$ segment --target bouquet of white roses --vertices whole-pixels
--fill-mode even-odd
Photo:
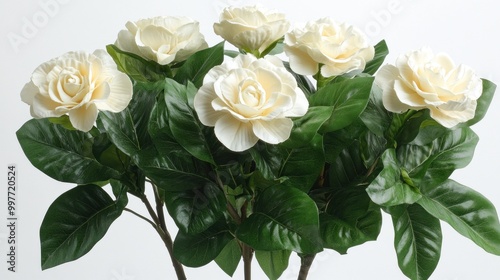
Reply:
[[[187,279],[182,266],[199,267],[214,261],[231,277],[242,259],[246,280],[251,278],[250,265],[254,255],[269,279],[277,279],[286,268],[291,254],[295,252],[303,259],[298,279],[305,279],[316,254],[328,248],[344,254],[350,248],[378,238],[384,211],[392,217],[395,234],[395,247],[400,269],[409,279],[428,279],[438,264],[442,240],[440,220],[445,222],[488,252],[500,255],[500,224],[494,206],[479,193],[448,178],[455,169],[465,167],[471,160],[479,137],[469,128],[484,117],[496,88],[492,82],[479,78],[468,66],[455,64],[447,55],[424,48],[401,55],[393,65],[382,65],[389,50],[384,40],[373,46],[356,27],[327,18],[310,21],[303,27],[291,29],[284,15],[253,6],[225,8],[213,30],[226,41],[210,47],[206,43],[197,22],[185,17],[157,17],[127,23],[115,43],[93,53],[70,52],[40,65],[21,92],[22,100],[30,105],[32,117],[17,132],[18,139],[27,157],[35,167],[54,179],[77,185],[56,199],[47,211],[40,230],[42,268],[47,269],[79,258],[89,252],[123,211],[128,211],[151,225],[165,244],[179,279]],[[129,198],[142,200],[150,216],[146,217],[127,207]],[[165,222],[165,208],[180,229],[173,240]],[[149,187],[154,198],[147,197]]]

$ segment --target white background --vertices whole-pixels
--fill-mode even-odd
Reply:
[[[212,25],[223,6],[248,4],[256,2],[237,0],[202,1],[187,0],[171,1],[143,0],[139,1],[125,0],[100,1],[96,0],[36,0],[8,1],[2,0],[0,7],[0,27],[1,142],[0,171],[0,186],[0,279],[103,280],[176,279],[168,256],[161,241],[150,226],[126,212],[111,226],[107,234],[90,253],[78,260],[41,272],[38,231],[45,212],[54,198],[74,186],[54,181],[32,167],[23,154],[15,137],[15,131],[30,118],[28,106],[21,102],[19,92],[35,68],[43,62],[72,50],[92,51],[114,42],[117,34],[127,21],[159,15],[186,15],[198,20],[209,44],[213,45],[221,40],[213,34]],[[437,52],[447,52],[457,62],[469,65],[482,76],[500,85],[500,40],[500,4],[492,0],[465,1],[439,0],[380,0],[348,1],[269,1],[266,6],[285,13],[292,22],[301,22],[327,16],[356,25],[367,33],[374,44],[385,38],[391,51],[386,61],[392,63],[398,54],[427,45]],[[310,279],[370,279],[374,280],[405,279],[398,268],[392,242],[393,234],[390,219],[384,215],[384,225],[378,241],[368,243],[350,250],[347,255],[342,256],[332,251],[319,254],[310,274]],[[496,207],[500,208],[499,164],[500,152],[500,135],[498,122],[500,115],[500,98],[496,96],[485,119],[473,128],[481,137],[472,164],[451,176],[456,180],[479,191],[491,200]],[[444,239],[441,260],[431,280],[500,279],[500,257],[488,254],[443,223]],[[7,244],[6,209],[6,166],[13,163],[17,165],[19,173],[18,206],[19,223],[17,239],[19,244],[17,273],[7,272],[6,255]],[[214,263],[201,268],[185,270],[189,279],[229,279]],[[280,279],[296,279],[299,260],[293,256],[290,267]],[[266,279],[254,261],[254,279]],[[132,198],[129,207],[143,212],[143,206]],[[241,263],[233,279],[243,279]],[[175,234],[174,225],[169,222],[170,229]]]

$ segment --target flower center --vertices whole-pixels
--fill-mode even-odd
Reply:
[[[265,101],[266,97],[266,93],[261,84],[253,79],[251,78],[246,78],[240,82],[239,86],[240,98],[240,103],[246,105],[250,107],[260,107]]]
[[[73,97],[78,94],[81,90],[83,86],[82,81],[83,83],[83,78],[79,72],[75,69],[74,68],[71,68],[67,69],[63,69],[60,76],[61,77],[60,82],[61,85],[64,93],[69,96]]]

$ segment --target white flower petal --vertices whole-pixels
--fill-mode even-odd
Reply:
[[[91,130],[97,118],[98,112],[97,108],[94,104],[90,104],[87,106],[82,106],[69,112],[69,117],[70,121],[74,128],[81,131],[87,132]]]
[[[219,98],[215,94],[213,90],[213,84],[211,83],[209,84],[204,84],[199,90],[195,96],[193,104],[198,117],[203,124],[207,126],[215,126],[216,121],[221,117],[221,113],[213,109],[212,102],[217,98]]]
[[[425,100],[421,96],[417,94],[413,88],[407,87],[405,83],[401,82],[400,80],[396,80],[394,83],[394,90],[396,94],[399,101],[404,104],[408,105],[408,106],[413,108],[417,108],[425,106]]]
[[[58,117],[65,113],[65,112],[60,113],[55,111],[61,104],[53,101],[49,98],[45,96],[38,94],[40,95],[36,95],[33,101],[31,109],[31,113],[34,118]]]
[[[291,47],[286,45],[284,48],[286,54],[289,58],[290,68],[296,73],[302,75],[312,75],[316,74],[319,70],[319,66],[318,62],[314,61],[307,53],[297,48]]]
[[[127,107],[131,100],[133,95],[133,86],[131,81],[128,76],[122,73],[118,73],[110,82],[104,85],[109,85],[109,95],[103,102],[97,101],[96,105],[100,110],[104,110],[114,112],[119,112],[123,110]]]
[[[27,83],[26,83],[21,92],[21,100],[29,105],[33,105],[33,101],[36,95],[39,94],[39,90],[37,86],[31,81]]]
[[[252,130],[252,124],[249,122],[242,122],[233,118],[232,116],[227,115],[218,119],[215,125],[214,131],[216,136],[222,144],[231,150],[237,152],[246,150],[252,147],[257,143],[258,139],[254,134]]]
[[[295,90],[296,94],[295,98],[294,107],[290,110],[285,113],[286,118],[287,117],[298,117],[303,116],[307,113],[309,106],[308,100],[307,99],[305,95],[301,89],[297,87]]]
[[[291,130],[293,126],[293,121],[287,118],[283,118],[279,119],[275,119],[267,121],[252,121],[253,127],[253,131],[256,136],[263,141],[272,144],[276,144],[286,141],[290,136]]]

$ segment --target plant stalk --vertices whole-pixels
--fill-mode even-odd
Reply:
[[[155,192],[156,208],[158,212],[157,214],[144,194],[141,198],[142,201],[145,205],[150,215],[153,220],[155,225],[155,229],[160,236],[166,247],[168,252],[178,280],[187,280],[182,264],[174,257],[173,250],[173,242],[171,237],[166,227],[163,210],[163,203],[159,197],[156,187],[157,186],[153,186]]]
[[[251,280],[251,264],[253,256],[253,249],[247,245],[243,243],[241,243],[242,245],[242,254],[244,266],[244,279],[247,280]]]
[[[297,280],[306,280],[310,269],[313,262],[315,258],[316,254],[312,254],[308,255],[301,255],[301,265],[299,273]]]

